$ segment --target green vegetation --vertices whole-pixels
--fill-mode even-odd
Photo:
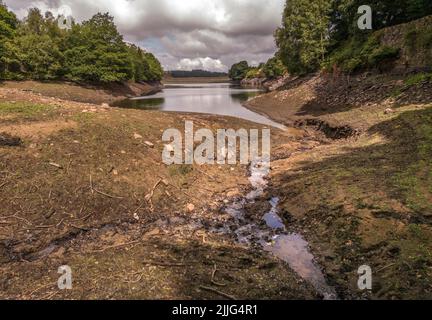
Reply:
[[[0,102],[0,115],[14,114],[18,114],[23,117],[31,117],[52,111],[53,107],[47,105],[35,104],[24,102],[18,102],[14,103],[10,102]]]
[[[329,0],[308,1],[304,0],[289,0],[286,3],[282,21],[282,27],[276,31],[276,42],[279,48],[279,56],[288,69],[290,73],[299,74],[310,72],[315,70],[323,59],[327,51],[330,41],[331,6],[333,1]]]
[[[395,176],[395,185],[401,190],[406,202],[406,205],[416,212],[432,212],[432,204],[431,200],[432,190],[432,170],[431,166],[432,150],[432,108],[429,108],[421,113],[410,113],[404,114],[404,121],[412,126],[415,130],[415,138],[418,143],[415,153],[409,156],[417,160],[412,162],[409,166],[405,167],[403,171]]]
[[[405,85],[410,86],[414,86],[425,82],[429,82],[432,81],[432,73],[417,73],[419,74],[415,74],[409,77],[405,80]]]
[[[354,37],[349,40],[333,51],[322,65],[325,70],[329,71],[336,66],[344,72],[349,73],[360,71],[365,69],[378,68],[380,69],[386,66],[386,63],[391,62],[398,57],[400,53],[400,49],[381,45],[379,35],[379,33],[370,36],[365,40],[358,37]]]
[[[241,62],[234,64],[229,71],[229,78],[235,81],[239,81],[243,80],[246,76],[249,70],[250,69],[247,61],[241,61]]]
[[[286,68],[282,62],[278,57],[273,57],[266,62],[268,63],[262,63],[256,67],[250,67],[246,61],[243,61],[233,65],[230,70],[229,75],[232,80],[236,81],[240,81],[244,79],[264,78],[271,79],[275,79],[282,76],[287,72]]]
[[[265,65],[263,67],[263,71],[267,79],[274,79],[283,76],[286,72],[286,68],[282,62],[278,57],[274,57],[270,59],[269,59]]]
[[[122,36],[118,31],[113,18],[107,13],[103,14],[99,13],[81,24],[73,22],[70,30],[61,29],[58,24],[58,20],[49,11],[43,15],[38,8],[30,9],[27,18],[20,22],[0,1],[0,79],[17,80],[29,79],[40,80],[67,80],[100,83],[122,82],[131,80],[136,82],[161,80],[163,76],[163,70],[158,60],[150,53],[144,51],[139,47],[125,43]]]
[[[315,71],[322,67],[329,69],[337,68],[349,73],[371,68],[384,67],[399,56],[399,48],[394,48],[382,46],[376,34],[368,30],[360,30],[357,25],[359,16],[358,9],[361,5],[370,5],[373,11],[373,32],[386,27],[407,22],[432,14],[432,2],[428,0],[325,0],[314,1],[298,0],[288,0],[286,4],[282,21],[282,27],[277,30],[275,36],[279,50],[278,55],[291,74],[302,74]],[[421,48],[430,48],[432,41],[432,30],[422,30],[421,35],[414,31],[407,35],[407,41],[414,50]]]

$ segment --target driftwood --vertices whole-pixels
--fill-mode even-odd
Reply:
[[[233,296],[220,291],[216,289],[204,286],[200,286],[199,288],[203,290],[208,291],[210,292],[226,298],[230,300],[235,300],[237,299]]]

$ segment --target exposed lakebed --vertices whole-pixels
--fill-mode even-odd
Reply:
[[[328,285],[322,272],[316,263],[314,257],[310,251],[308,243],[301,234],[288,232],[286,227],[278,212],[279,198],[273,197],[269,202],[271,209],[267,212],[262,212],[258,222],[250,218],[246,211],[246,207],[260,200],[264,194],[268,183],[269,167],[263,161],[256,161],[250,165],[250,181],[252,189],[246,196],[225,204],[224,210],[230,218],[209,227],[213,233],[234,237],[237,242],[248,247],[254,246],[270,253],[285,262],[302,278],[309,283],[326,299],[336,299],[337,296],[334,289]],[[249,89],[240,87],[227,83],[222,84],[193,84],[167,85],[161,92],[148,96],[130,99],[116,103],[115,107],[132,108],[146,110],[157,110],[175,112],[193,112],[235,117],[281,129],[286,127],[249,110],[243,106],[243,102],[263,92],[258,89]],[[195,218],[192,229],[201,228],[203,224],[199,216]]]

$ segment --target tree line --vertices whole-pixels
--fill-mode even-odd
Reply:
[[[59,17],[55,17],[49,11],[44,14],[37,8],[30,9],[26,18],[21,21],[0,1],[0,80],[67,80],[81,82],[104,83],[131,81],[139,82],[146,81],[160,81],[163,76],[163,70],[160,63],[152,53],[147,52],[136,46],[125,42],[122,35],[118,31],[113,18],[107,13],[99,13],[93,16],[90,20],[79,23],[72,21],[70,28],[59,28]]]
[[[381,45],[378,30],[391,26],[412,21],[432,14],[432,0],[287,0],[285,6],[282,17],[282,26],[275,31],[275,39],[278,49],[273,61],[280,61],[290,74],[303,74],[323,69],[331,69],[336,67],[347,73],[351,73],[370,68],[380,67],[388,61],[397,58],[399,54],[399,48],[386,47]],[[373,14],[372,18],[373,30],[360,30],[357,23],[360,16],[357,9],[364,4],[371,7]],[[248,70],[244,72],[245,65],[244,61],[239,64],[235,64],[231,70],[230,75],[239,78],[247,76]],[[423,47],[428,50],[432,47],[432,27],[423,31]]]

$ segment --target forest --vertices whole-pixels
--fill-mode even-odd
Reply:
[[[127,43],[117,29],[113,17],[108,14],[97,13],[90,20],[79,23],[72,20],[71,28],[60,28],[59,23],[60,17],[56,17],[50,12],[43,13],[37,8],[30,9],[26,18],[21,21],[0,1],[0,80],[64,80],[89,83],[106,83],[130,81],[138,82],[147,81],[160,81],[163,76],[163,69],[155,56],[135,45]]]
[[[275,39],[278,50],[274,58],[258,67],[250,67],[243,61],[232,66],[230,73],[232,80],[240,80],[253,76],[265,76],[269,78],[269,69],[277,72],[270,75],[278,76],[285,71],[274,62],[279,60],[290,74],[304,74],[321,70],[332,70],[336,68],[348,73],[353,73],[373,68],[390,59],[398,58],[399,50],[391,47],[381,46],[378,39],[372,35],[375,31],[395,25],[412,21],[432,14],[432,0],[318,0],[313,2],[305,0],[288,0],[285,5],[281,27],[275,31]],[[372,30],[359,30],[357,23],[359,17],[358,8],[363,5],[367,5],[371,7],[373,14],[372,19],[373,25]],[[432,44],[432,26],[430,30],[425,30],[422,41],[424,47],[429,48]]]

